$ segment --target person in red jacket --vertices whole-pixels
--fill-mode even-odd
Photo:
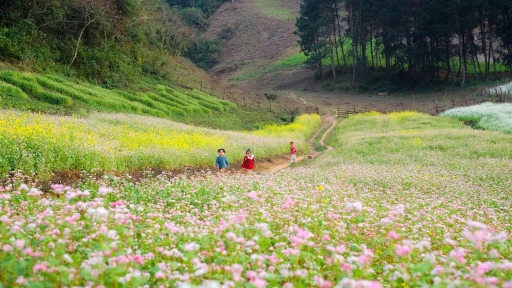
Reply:
[[[251,149],[247,149],[246,154],[244,157],[241,167],[245,169],[246,172],[248,172],[253,169],[254,169],[255,165],[255,158],[251,151]]]

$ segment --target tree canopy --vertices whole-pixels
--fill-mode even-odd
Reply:
[[[469,66],[480,73],[485,80],[489,80],[491,70],[496,71],[497,62],[507,66],[509,70],[512,65],[512,2],[499,0],[338,0],[302,0],[300,16],[296,21],[297,29],[296,33],[300,38],[301,49],[317,67],[318,75],[323,78],[327,71],[335,78],[337,71],[347,71],[349,67],[352,74],[352,83],[365,80],[373,71],[384,70],[388,76],[399,75],[401,79],[418,80],[431,82],[452,79],[464,87]],[[328,70],[324,68],[326,63],[332,67]]]

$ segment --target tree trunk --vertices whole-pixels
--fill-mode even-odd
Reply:
[[[331,35],[329,35],[330,48],[331,64],[331,69],[333,74],[333,78],[336,79],[336,73],[334,57],[334,44],[332,40]]]
[[[335,1],[335,8],[336,18],[338,30],[339,41],[342,55],[342,59],[345,67],[346,66],[347,66],[346,58],[345,56],[342,37],[341,32],[341,27],[339,17],[339,15],[337,1]]]
[[[350,20],[352,39],[352,57],[353,65],[352,73],[353,71],[352,80],[352,84],[355,84],[356,76],[356,51],[357,47],[354,35],[355,35],[354,28],[354,20],[353,9],[353,5],[351,5],[350,10]]]
[[[90,20],[90,21],[86,23],[84,27],[82,29],[79,35],[75,49],[73,57],[71,61],[70,66],[72,66],[77,56],[81,40],[82,36],[86,29],[94,20]]]
[[[450,36],[446,36],[446,48],[447,46],[446,53],[446,57],[447,73],[444,79],[444,81],[447,81],[449,78],[451,71],[450,59],[451,57],[451,41]]]
[[[490,81],[489,80],[488,58],[486,39],[485,26],[485,21],[483,18],[483,12],[480,10],[479,12],[481,19],[479,23],[481,32],[482,44],[483,51],[484,57],[484,63],[485,67],[484,68],[485,72],[484,77],[486,82]]]
[[[464,39],[463,34],[459,34],[459,43],[460,63],[462,71],[461,82],[461,88],[463,88],[465,87],[466,75],[466,58],[464,54]]]

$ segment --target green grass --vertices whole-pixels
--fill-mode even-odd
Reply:
[[[501,133],[474,130],[466,126],[461,121],[445,117],[435,117],[415,112],[392,113],[383,115],[375,112],[350,117],[339,124],[336,131],[336,136],[330,145],[339,147],[338,151],[343,154],[343,159],[347,162],[355,162],[390,166],[415,164],[426,166],[439,166],[450,168],[472,167],[471,161],[479,159],[491,159],[512,158],[512,137]]]
[[[293,14],[289,9],[284,6],[280,0],[256,0],[255,5],[264,13],[269,16],[287,20],[291,20],[295,19],[296,15]]]
[[[3,102],[1,107],[6,108],[32,109],[39,106],[39,101],[47,104],[67,107],[67,115],[83,110],[88,111],[100,111],[130,113],[173,119],[191,114],[209,115],[214,111],[226,112],[237,107],[232,103],[218,99],[207,94],[196,90],[191,91],[174,89],[163,85],[147,86],[143,89],[149,92],[114,90],[105,89],[85,82],[70,80],[52,75],[46,76],[29,73],[22,73],[7,70],[0,72],[0,78],[2,82],[0,90],[2,98],[10,98]],[[13,98],[21,98],[16,100]]]

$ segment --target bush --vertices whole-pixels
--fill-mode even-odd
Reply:
[[[11,84],[16,86],[22,90],[26,93],[39,100],[47,103],[66,106],[71,106],[73,102],[69,97],[59,94],[46,91],[39,86],[34,76],[27,74],[20,74],[16,72],[12,71],[4,71],[0,73],[0,79]]]
[[[200,30],[202,30],[206,29],[208,25],[208,21],[205,17],[205,16],[201,10],[197,8],[186,8],[182,10],[181,9],[180,14],[183,19],[187,24]]]
[[[236,31],[236,27],[230,24],[222,28],[218,34],[218,37],[221,39],[228,40],[232,38],[233,38],[234,35]]]
[[[220,53],[224,46],[224,42],[220,39],[216,38],[211,40],[204,38],[200,38],[187,52],[185,56],[190,59],[199,67],[205,69],[210,69],[219,61]]]
[[[0,80],[0,96],[5,96],[12,97],[16,98],[29,99],[28,95],[22,91],[22,90],[17,87]]]

